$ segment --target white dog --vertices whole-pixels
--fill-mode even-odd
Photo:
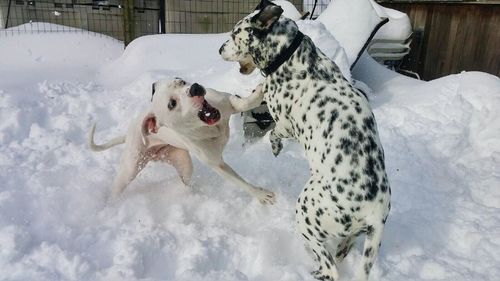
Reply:
[[[192,162],[189,152],[194,153],[199,160],[210,167],[221,176],[242,188],[255,197],[263,204],[273,204],[275,200],[275,194],[265,189],[251,185],[244,180],[228,165],[223,161],[222,154],[229,137],[229,119],[232,114],[248,110],[260,105],[263,95],[260,86],[247,98],[242,98],[210,89],[206,89],[197,83],[190,84],[181,79],[177,78],[173,80],[162,80],[153,84],[153,93],[151,109],[132,122],[126,135],[114,139],[102,145],[96,145],[94,141],[95,123],[89,134],[89,146],[94,151],[101,151],[125,142],[125,147],[112,190],[112,197],[116,198],[137,175],[149,161],[163,161],[174,166],[183,183],[188,184],[192,174]]]

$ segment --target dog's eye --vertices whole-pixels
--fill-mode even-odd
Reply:
[[[168,102],[168,106],[169,110],[171,110],[175,108],[177,104],[177,101],[174,99],[170,99],[169,104]]]
[[[176,77],[174,81],[175,84],[181,86],[187,85],[186,84],[186,83],[182,78]]]

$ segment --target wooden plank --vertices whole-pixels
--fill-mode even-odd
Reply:
[[[411,58],[410,70],[419,73],[424,80],[431,80],[445,75],[467,71],[483,71],[498,76],[500,75],[500,5],[485,5],[425,3],[402,3],[393,4],[382,3],[383,5],[407,13],[411,20],[412,25],[415,32],[419,31],[423,32],[421,53],[412,51],[411,55],[418,56]],[[418,48],[416,44],[412,41],[412,48]]]

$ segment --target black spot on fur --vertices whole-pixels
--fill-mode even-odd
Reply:
[[[343,159],[341,154],[340,153],[336,156],[335,160],[335,164],[338,165],[342,162],[342,158]]]

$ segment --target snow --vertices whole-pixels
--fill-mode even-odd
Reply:
[[[354,64],[359,54],[377,26],[382,20],[370,1],[364,0],[337,0],[331,1],[328,6],[320,15],[317,20],[323,23],[328,31],[339,41],[341,46],[345,49],[350,65]]]
[[[387,18],[390,20],[385,24],[378,30],[374,36],[374,39],[392,40],[396,40],[400,41],[405,40],[412,34],[412,28],[410,19],[407,14],[391,8],[384,7],[379,4],[374,0],[370,0],[373,7],[381,18]]]
[[[327,30],[323,23],[319,21],[313,20],[302,20],[296,22],[300,30],[305,34],[311,38],[318,48],[331,59],[335,62],[341,71],[345,78],[351,81],[352,79],[350,69],[350,63],[346,53],[334,36]]]
[[[80,29],[68,26],[50,23],[42,22],[31,22],[23,24],[17,26],[9,27],[10,28],[0,30],[2,32],[5,34],[18,34],[21,32],[34,32],[36,31],[41,32],[64,31],[82,32],[82,30]],[[97,36],[98,34],[93,33]]]
[[[86,146],[86,135],[93,121],[97,120],[96,141],[102,142],[125,132],[131,117],[143,111],[149,104],[152,82],[161,78],[180,77],[235,94],[247,95],[262,78],[257,72],[249,76],[240,75],[235,64],[222,61],[216,51],[227,35],[163,35],[143,37],[135,41],[124,51],[119,41],[90,34],[52,33],[9,36],[0,40],[0,201],[0,275],[2,280],[101,280],[312,281],[313,264],[293,226],[295,201],[308,176],[308,167],[301,148],[293,142],[287,142],[281,156],[273,157],[267,137],[253,144],[242,146],[244,141],[240,116],[234,116],[230,124],[232,132],[224,157],[245,179],[278,193],[277,206],[263,206],[195,160],[195,176],[192,190],[185,190],[172,167],[150,164],[129,187],[118,202],[105,202],[123,146],[100,153],[92,153]],[[392,207],[379,257],[372,271],[370,280],[415,280],[494,281],[500,276],[500,84],[498,77],[478,72],[466,72],[427,82],[406,78],[377,65],[365,55],[353,71],[353,77],[362,81],[372,89],[370,97],[385,150],[387,168],[393,191]],[[359,244],[340,266],[341,280],[350,280],[361,255]],[[326,44],[325,49],[337,50],[334,45]]]
[[[298,20],[300,19],[302,15],[301,14],[297,9],[291,2],[284,0],[274,0],[273,3],[280,6],[283,10],[283,14],[282,15],[293,20]]]
[[[324,11],[329,4],[330,4],[331,0],[304,0],[303,3],[303,10],[306,11],[312,12],[313,8],[315,9],[314,10],[313,18],[315,18]],[[315,2],[316,2],[316,7],[314,8]]]

